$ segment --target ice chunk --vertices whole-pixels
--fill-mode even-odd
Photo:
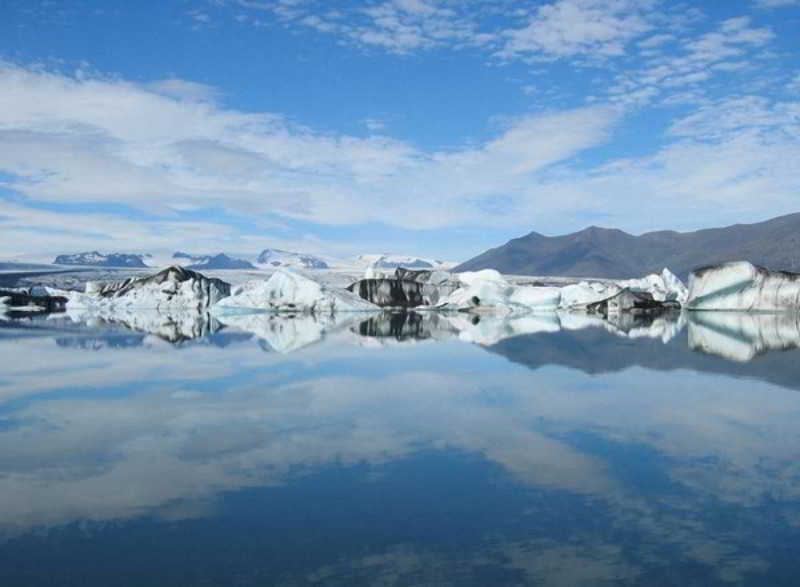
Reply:
[[[67,308],[90,308],[107,309],[134,308],[160,310],[183,309],[204,310],[230,294],[230,284],[218,279],[208,278],[199,273],[176,266],[172,266],[150,276],[103,284],[92,282],[87,282],[84,293],[58,291],[67,298]]]
[[[600,282],[588,282],[584,281],[577,284],[568,285],[560,288],[561,296],[559,307],[563,309],[582,309],[589,305],[612,297],[616,295],[621,291],[620,287],[612,283]]]
[[[654,300],[662,302],[669,301],[676,301],[683,305],[685,304],[688,297],[688,290],[684,283],[667,268],[664,268],[660,274],[651,274],[641,278],[620,281],[616,283],[621,287],[629,289],[635,292],[644,292],[652,294]]]
[[[318,314],[329,314],[339,311],[349,312],[356,311],[374,311],[378,308],[373,304],[348,291],[330,287],[320,282],[295,272],[285,269],[278,269],[267,281],[250,281],[233,288],[231,296],[222,300],[213,307],[215,312],[234,312],[238,309],[280,312],[308,312]]]
[[[720,264],[699,269],[691,274],[687,307],[693,310],[781,311],[792,310],[796,311],[800,309],[800,274],[784,272],[773,272],[745,261]]]

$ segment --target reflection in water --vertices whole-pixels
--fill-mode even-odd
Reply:
[[[640,585],[793,584],[797,568],[793,547],[800,535],[800,466],[798,462],[800,399],[795,353],[776,353],[742,364],[691,351],[680,337],[631,340],[633,327],[623,336],[601,324],[573,330],[579,323],[557,315],[501,322],[459,314],[437,322],[421,315],[388,315],[354,323],[284,320],[263,314],[242,317],[202,341],[239,331],[226,345],[182,344],[179,352],[164,352],[164,345],[107,346],[91,354],[62,342],[83,336],[68,320],[29,322],[1,330],[0,423],[0,580],[5,584],[58,584],[415,585]],[[758,345],[788,331],[784,323],[735,326],[695,314],[689,327],[735,334]],[[403,342],[417,336],[446,339],[440,344],[394,344],[380,352],[343,342],[375,337]],[[98,321],[82,327],[89,340],[135,335]],[[321,332],[322,342],[294,355],[266,354],[251,339],[268,340],[274,350],[300,347]],[[458,344],[455,338],[493,340],[492,346]],[[147,323],[164,333],[162,319]]]
[[[677,339],[688,323],[688,347],[695,351],[739,362],[747,362],[770,351],[781,351],[800,347],[800,315],[759,313],[711,312],[668,313],[655,316],[624,314],[606,319],[600,316],[566,312],[541,313],[507,317],[486,314],[415,312],[340,313],[332,315],[259,313],[253,312],[212,315],[206,312],[167,313],[153,310],[107,314],[84,312],[33,317],[27,320],[0,320],[0,326],[18,328],[27,326],[29,333],[40,332],[45,326],[64,331],[66,324],[79,327],[74,339],[64,336],[59,339],[61,345],[95,349],[107,346],[130,347],[148,343],[148,338],[130,333],[144,333],[176,345],[199,339],[211,339],[227,328],[228,334],[251,335],[260,342],[261,348],[271,352],[288,353],[322,342],[331,337],[338,341],[364,346],[366,339],[377,339],[380,343],[454,339],[486,346],[495,346],[515,337],[569,333],[585,338],[585,331],[602,330],[619,338],[658,341],[666,345]],[[85,331],[92,331],[97,335],[90,339]]]
[[[781,351],[800,347],[800,314],[761,314],[730,312],[693,312],[689,324],[689,345],[694,350],[717,355],[735,361],[746,362],[761,354],[771,351]]]

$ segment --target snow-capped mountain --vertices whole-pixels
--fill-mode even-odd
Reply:
[[[192,255],[182,252],[175,252],[172,259],[185,259],[192,262],[186,266],[188,269],[197,270],[240,269],[256,269],[251,263],[245,260],[231,257],[222,253],[215,255]]]
[[[451,264],[440,260],[434,259],[411,256],[388,254],[366,254],[358,256],[357,260],[359,265],[379,269],[396,269],[401,267],[411,269],[443,269],[450,266]]]
[[[308,269],[329,269],[329,264],[325,260],[318,256],[276,249],[266,249],[257,257],[257,263],[274,267],[298,267]]]
[[[54,259],[54,264],[65,265],[78,265],[106,267],[145,268],[149,266],[144,263],[144,259],[150,255],[120,253],[102,254],[96,251],[71,254],[65,254],[59,255]]]

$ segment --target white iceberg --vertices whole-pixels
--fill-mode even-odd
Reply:
[[[568,285],[560,288],[561,297],[559,305],[559,309],[584,309],[588,305],[608,299],[620,293],[623,289],[615,284],[610,282],[588,281],[583,281],[577,284]]]
[[[191,310],[202,311],[230,294],[230,284],[218,279],[206,277],[199,273],[173,265],[151,276],[136,278],[130,278],[120,282],[105,283],[87,282],[84,293],[46,288],[50,295],[61,295],[68,298],[67,308],[78,308],[108,310],[148,309],[153,310]]]
[[[684,283],[667,268],[664,268],[660,274],[651,274],[639,279],[622,280],[617,282],[618,286],[629,289],[635,292],[646,292],[652,295],[654,300],[661,302],[670,301],[676,301],[683,305],[685,304],[688,298],[688,289]]]
[[[498,271],[488,269],[479,271],[454,274],[454,278],[458,280],[460,287],[440,301],[436,308],[446,310],[486,310],[501,314],[512,314],[530,312],[550,312],[560,309],[584,309],[587,305],[612,297],[621,291],[621,287],[609,282],[582,282],[561,287],[525,285],[516,285],[509,282]]]
[[[298,273],[284,269],[278,269],[268,280],[250,281],[234,287],[230,296],[219,301],[212,310],[217,313],[247,310],[260,310],[278,312],[329,314],[337,312],[358,312],[379,310],[377,306],[346,290],[332,287]]]
[[[774,272],[744,261],[721,264],[700,269],[690,275],[687,309],[694,310],[778,311],[800,310],[800,274],[781,272]]]

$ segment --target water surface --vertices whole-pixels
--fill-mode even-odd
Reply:
[[[540,317],[516,324],[405,315],[331,322],[265,315],[219,320],[208,316],[130,317],[125,320],[57,317],[0,321],[0,585],[796,585],[800,511],[800,358],[791,318],[706,315],[653,325],[578,324],[568,317]]]

